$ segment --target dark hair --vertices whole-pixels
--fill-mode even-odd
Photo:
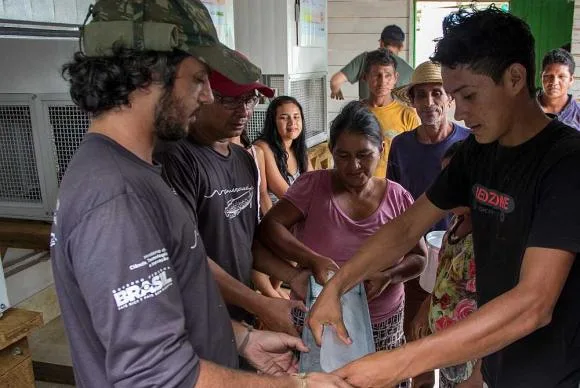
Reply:
[[[544,57],[542,61],[542,71],[544,71],[547,66],[553,64],[560,64],[568,66],[570,74],[573,76],[575,69],[575,62],[573,58],[570,53],[561,48],[559,49],[550,50]]]
[[[332,151],[338,139],[342,133],[347,132],[363,135],[369,139],[376,147],[381,148],[383,138],[380,124],[375,116],[363,102],[355,100],[350,102],[344,106],[334,120],[330,123],[329,148]]]
[[[391,51],[385,48],[381,48],[376,50],[368,52],[365,59],[364,68],[364,74],[368,75],[373,65],[388,66],[392,66],[395,71],[397,68],[397,63],[395,58]]]
[[[178,50],[168,53],[153,51],[140,51],[126,48],[122,45],[116,44],[113,48],[113,55],[105,57],[89,57],[81,52],[76,52],[71,62],[65,64],[62,69],[62,75],[70,84],[70,94],[74,103],[84,111],[95,116],[116,107],[130,104],[129,94],[139,88],[147,87],[154,81],[162,82],[165,87],[171,87],[174,83],[177,65],[189,55]]]
[[[459,140],[451,145],[445,152],[441,160],[449,159],[453,158],[463,143],[463,140]]]
[[[565,44],[560,48],[568,52],[569,54],[571,51],[571,43],[569,42]]]
[[[285,180],[290,185],[289,174],[287,166],[288,154],[285,149],[277,129],[276,119],[278,106],[291,103],[297,106],[300,111],[302,119],[302,133],[292,142],[291,149],[295,154],[297,160],[299,172],[301,173],[306,172],[308,165],[308,159],[306,143],[306,131],[305,120],[303,110],[301,105],[295,98],[288,96],[279,96],[270,102],[267,110],[265,119],[261,134],[257,140],[262,140],[269,145],[274,155],[278,169]]]
[[[492,5],[485,10],[467,9],[463,8],[447,16],[443,22],[443,37],[437,42],[434,56],[430,59],[452,69],[460,65],[467,65],[473,72],[491,77],[496,84],[500,83],[505,70],[511,65],[515,63],[521,64],[527,71],[526,81],[530,97],[535,97],[535,61],[534,38],[528,25],[521,19]]]
[[[381,40],[385,46],[392,46],[396,47],[401,48],[405,39],[405,34],[399,26],[395,25],[387,25],[383,30],[381,34]]]

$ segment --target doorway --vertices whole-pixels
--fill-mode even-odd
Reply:
[[[442,36],[442,24],[443,20],[446,16],[462,7],[469,7],[473,5],[476,9],[483,9],[495,3],[496,7],[509,12],[509,1],[497,2],[499,1],[451,1],[417,0],[415,3],[415,21],[414,57],[414,64],[415,66],[428,60],[434,51],[435,45],[435,40]]]

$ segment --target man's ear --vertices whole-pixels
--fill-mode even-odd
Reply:
[[[513,63],[505,70],[503,78],[504,85],[507,89],[509,94],[513,96],[517,95],[525,88],[527,88],[527,72],[526,68],[522,65],[518,63]]]

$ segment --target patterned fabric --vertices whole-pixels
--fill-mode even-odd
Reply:
[[[395,313],[384,321],[372,325],[373,334],[376,351],[389,350],[402,346],[406,342],[405,339],[403,327],[404,317],[404,303],[399,306],[399,307]]]
[[[429,319],[430,330],[434,333],[445,329],[474,312],[477,308],[476,299],[476,278],[472,234],[468,235],[453,244],[449,242],[449,232],[444,237],[444,244],[440,251],[439,264],[435,286],[433,291]],[[471,376],[476,359],[463,364],[441,369],[442,380],[442,387],[449,387],[466,380]]]

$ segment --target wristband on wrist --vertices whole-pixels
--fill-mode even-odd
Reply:
[[[250,325],[243,321],[239,323],[246,328],[247,332],[244,338],[238,348],[238,354],[242,354],[246,347],[249,341],[250,333],[254,330],[253,326]]]

